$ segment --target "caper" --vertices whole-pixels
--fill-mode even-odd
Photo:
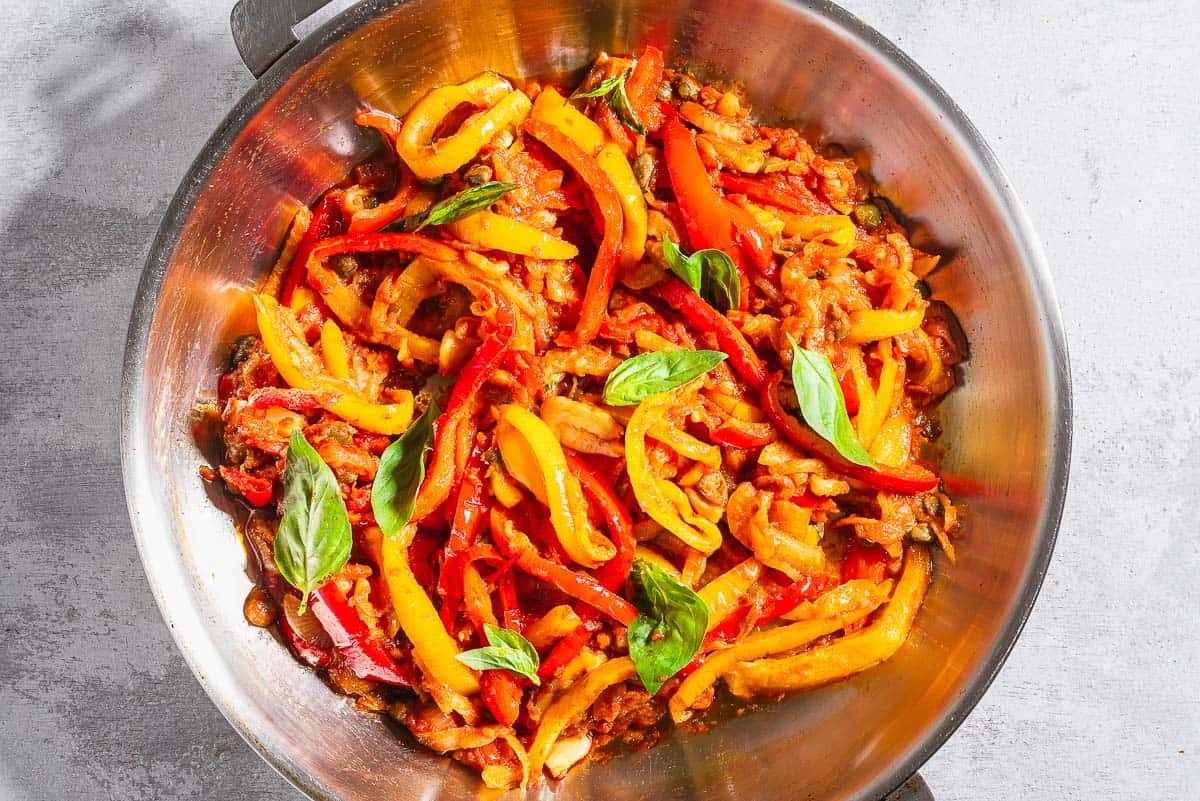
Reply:
[[[259,340],[259,336],[248,334],[237,338],[232,345],[229,360],[230,368],[236,367],[248,358],[254,347]]]
[[[349,279],[357,272],[358,268],[357,260],[353,254],[345,253],[336,256],[333,260],[332,267],[335,273],[340,277],[344,279]]]
[[[918,280],[915,284],[915,289],[923,299],[929,299],[932,294],[932,290],[929,284],[924,280]]]
[[[654,159],[649,153],[644,152],[636,157],[633,166],[634,175],[639,185],[644,192],[651,192],[654,186],[656,174],[656,168]]]
[[[943,515],[944,511],[943,505],[937,495],[929,493],[921,496],[921,504],[925,513],[931,517],[939,517]]]
[[[675,83],[675,90],[682,100],[693,101],[699,96],[702,86],[694,79],[685,73],[681,73],[677,75]]]
[[[477,163],[470,168],[465,175],[465,179],[466,183],[473,187],[479,186],[492,180],[493,174],[492,168],[485,164]]]
[[[659,83],[656,94],[658,100],[666,102],[671,100],[673,94],[671,85],[668,81],[664,80]]]
[[[865,228],[871,229],[881,225],[883,221],[882,214],[878,206],[873,203],[867,202],[858,204],[853,211],[853,216],[856,221]]]

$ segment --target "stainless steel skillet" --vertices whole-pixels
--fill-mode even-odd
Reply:
[[[252,329],[248,291],[269,263],[293,211],[346,174],[376,143],[353,125],[352,113],[363,102],[401,112],[429,86],[492,69],[508,74],[570,73],[601,51],[627,52],[648,41],[705,75],[740,82],[765,115],[816,123],[827,137],[861,154],[890,197],[951,260],[932,282],[958,312],[974,348],[966,384],[944,403],[945,467],[971,514],[959,564],[940,562],[932,591],[907,647],[891,662],[849,680],[725,722],[707,736],[674,733],[662,746],[579,771],[556,791],[564,799],[878,799],[910,776],[956,728],[990,684],[1021,629],[1047,568],[1066,488],[1070,443],[1070,392],[1064,339],[1044,258],[1001,169],[975,129],[930,78],[881,36],[833,4],[777,0],[699,1],[416,0],[360,2],[296,45],[289,26],[321,2],[243,0],[234,14],[235,40],[259,80],[212,137],[181,184],[152,248],[134,310],[124,373],[123,458],[130,514],[149,580],[180,648],[215,703],[262,757],[314,798],[400,800],[469,798],[478,794],[475,776],[406,742],[378,719],[356,713],[262,631],[243,623],[240,604],[249,586],[241,545],[196,475],[203,458],[190,432],[190,411],[196,398],[211,394],[229,340]]]

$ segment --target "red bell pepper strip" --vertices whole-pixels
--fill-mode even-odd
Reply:
[[[309,255],[319,241],[339,233],[343,223],[341,215],[342,200],[340,191],[332,191],[322,197],[313,210],[309,226],[301,240],[283,283],[280,294],[281,305],[289,305],[295,290],[304,281]]]
[[[762,408],[772,422],[782,431],[786,438],[805,451],[823,460],[838,472],[878,490],[903,494],[915,494],[932,490],[938,486],[938,477],[927,469],[914,464],[899,469],[883,466],[874,469],[853,463],[841,456],[833,446],[784,410],[779,399],[779,389],[782,382],[782,373],[776,373],[762,387]]]
[[[453,261],[459,253],[449,246],[420,234],[388,232],[380,233],[360,233],[335,236],[322,240],[313,247],[309,255],[309,260],[321,260],[344,253],[403,251],[423,255],[439,261]]]
[[[680,119],[673,117],[666,119],[661,129],[666,163],[671,182],[688,235],[688,240],[693,250],[716,248],[735,258],[737,254],[733,247],[733,223],[722,200],[712,185],[691,134]]]
[[[658,130],[663,122],[663,116],[657,104],[657,91],[663,75],[664,61],[663,52],[658,48],[648,44],[637,58],[632,73],[625,86],[626,95],[632,109],[638,120],[650,131]]]
[[[402,120],[394,115],[377,109],[363,109],[356,112],[354,118],[357,125],[365,127],[371,127],[377,129],[393,146],[402,128]]]
[[[591,628],[585,624],[581,624],[575,630],[558,641],[539,665],[538,676],[543,681],[547,681],[557,675],[563,667],[578,655],[591,638],[592,634]]]
[[[602,239],[593,263],[575,331],[564,339],[564,344],[575,347],[589,343],[597,334],[607,314],[609,299],[616,279],[617,267],[624,222],[619,195],[608,176],[596,161],[559,130],[544,122],[530,119],[523,124],[523,130],[546,146],[568,165],[590,189],[602,221]]]
[[[512,558],[517,567],[538,579],[553,585],[564,593],[593,607],[625,625],[629,625],[638,615],[637,609],[629,602],[604,587],[590,575],[575,572],[540,555],[524,535],[514,536],[506,524],[509,519],[506,511],[496,506],[492,511],[491,532],[496,545],[503,554]]]
[[[725,200],[723,205],[733,222],[735,238],[745,258],[762,277],[773,280],[778,271],[771,240],[747,209]]]
[[[756,201],[791,211],[807,214],[831,214],[836,213],[832,206],[815,196],[808,188],[801,177],[786,175],[778,173],[764,176],[749,176],[728,172],[721,172],[719,180],[722,187],[728,191],[745,195]]]
[[[523,693],[519,678],[505,670],[484,670],[480,675],[481,699],[496,721],[504,726],[512,726],[519,715]]]
[[[415,687],[415,671],[411,667],[407,670],[398,665],[381,643],[374,638],[368,628],[333,581],[329,581],[313,592],[311,599],[311,607],[318,620],[329,635],[347,667],[359,678],[400,686]]]
[[[855,538],[847,547],[842,567],[841,577],[843,582],[859,579],[866,579],[878,584],[886,578],[888,557],[883,548],[877,545],[870,545]]]
[[[753,387],[760,388],[768,378],[767,372],[758,356],[732,322],[705,301],[689,287],[673,276],[668,276],[652,287],[650,291],[683,316],[697,330],[714,335],[720,348],[729,356],[730,366],[739,376]]]
[[[421,486],[414,506],[413,521],[420,522],[436,511],[449,496],[454,484],[459,462],[456,457],[462,426],[470,426],[468,433],[474,433],[474,423],[469,417],[476,397],[483,386],[492,376],[507,352],[515,331],[515,319],[509,302],[499,294],[493,297],[496,307],[496,327],[463,368],[443,410],[436,423],[433,452],[426,477]]]
[[[479,454],[475,453],[461,481],[449,537],[444,550],[444,559],[438,583],[438,593],[442,595],[441,618],[447,629],[452,631],[454,620],[463,597],[464,587],[464,570],[469,557],[468,549],[475,541],[488,509],[483,490],[483,483],[477,472]]]
[[[321,404],[317,397],[310,391],[276,387],[263,387],[253,391],[248,398],[249,405],[255,408],[261,408],[280,407],[303,413],[313,412],[322,408]]]
[[[616,550],[615,555],[595,572],[596,579],[608,590],[617,591],[629,576],[634,559],[636,543],[631,516],[606,480],[589,464],[569,451],[566,456],[568,466],[580,481],[583,490],[589,501],[600,509]]]
[[[710,431],[710,437],[714,443],[725,446],[746,449],[750,449],[762,447],[776,440],[777,436],[774,430],[765,424],[750,424],[746,427],[741,427],[730,424],[726,424]]]
[[[525,626],[525,621],[520,609],[513,574],[510,568],[506,567],[494,574],[493,579],[500,605],[503,626],[523,633]]]
[[[247,473],[239,469],[220,466],[219,472],[226,485],[237,491],[247,502],[256,507],[262,507],[268,504],[272,500],[274,492],[274,482]]]
[[[755,625],[759,626],[772,621],[795,609],[802,602],[814,598],[834,586],[834,582],[827,576],[803,576],[799,579],[779,589],[771,595],[763,606]]]
[[[280,628],[285,640],[295,657],[303,663],[315,668],[323,668],[328,666],[332,658],[330,650],[301,637],[288,621],[286,614],[281,614],[279,618]]]

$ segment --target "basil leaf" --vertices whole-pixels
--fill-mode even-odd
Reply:
[[[666,681],[689,663],[700,648],[708,625],[708,608],[696,593],[663,570],[641,559],[634,562],[632,577],[637,589],[634,601],[640,613],[628,628],[628,649],[638,674],[649,693],[655,694]]]
[[[421,214],[406,217],[383,228],[384,231],[416,232],[428,226],[445,224],[456,221],[488,208],[505,195],[516,188],[516,184],[501,182],[489,182],[469,188],[437,203]]]
[[[626,83],[632,74],[633,68],[629,67],[620,75],[607,79],[591,90],[578,92],[572,95],[570,99],[602,98],[607,97],[607,103],[624,125],[639,134],[645,135],[648,131],[638,119],[630,104],[626,90]]]
[[[814,432],[832,444],[842,456],[854,463],[871,468],[877,467],[858,439],[850,422],[843,395],[830,361],[824,354],[802,348],[791,339],[793,353],[792,366],[792,380],[804,420]]]
[[[571,99],[580,99],[599,98],[607,96],[620,85],[623,85],[633,70],[629,68],[626,72],[603,81],[593,89],[585,91],[581,90],[577,91],[571,95]]]
[[[671,271],[719,311],[739,308],[741,287],[735,264],[726,253],[717,249],[703,249],[688,256],[671,240],[669,235],[663,235],[663,257]]]
[[[489,646],[467,651],[457,655],[456,659],[475,670],[503,669],[529,679],[536,685],[541,685],[537,672],[541,661],[533,645],[517,632],[491,625],[485,624],[485,633]]]
[[[425,453],[432,449],[434,420],[440,415],[437,405],[431,402],[422,415],[397,439],[390,444],[382,454],[371,492],[371,504],[377,523],[386,536],[394,536],[411,520],[417,495],[425,474]]]
[[[345,504],[333,472],[299,431],[295,431],[289,443],[283,477],[283,514],[273,546],[276,564],[282,577],[303,593],[300,608],[301,615],[306,608],[308,595],[349,561],[352,543],[351,528]]]
[[[672,390],[705,373],[727,358],[727,353],[711,350],[673,350],[646,352],[626,360],[610,373],[604,387],[602,399],[605,404],[617,406],[635,405],[651,395]]]

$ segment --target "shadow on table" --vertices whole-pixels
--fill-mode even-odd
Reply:
[[[0,370],[6,387],[0,417],[8,468],[0,498],[0,624],[0,797],[17,801],[45,799],[299,798],[246,747],[206,698],[173,645],[147,587],[129,528],[120,478],[118,423],[121,361],[130,306],[149,243],[174,188],[204,140],[250,82],[224,30],[197,31],[164,12],[100,19],[93,31],[51,31],[43,39],[59,43],[53,51],[28,55],[35,103],[26,145],[31,164],[52,164],[0,223]]]

